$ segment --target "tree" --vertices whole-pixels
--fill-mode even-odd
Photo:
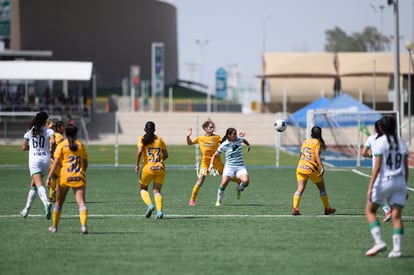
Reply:
[[[341,29],[338,26],[331,30],[325,31],[326,37],[325,51],[330,52],[373,52],[384,51],[390,49],[391,39],[388,37],[381,34],[375,27],[366,26],[362,33],[355,33],[349,36]]]

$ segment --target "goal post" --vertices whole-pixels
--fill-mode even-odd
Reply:
[[[322,136],[327,146],[328,150],[332,153],[325,157],[326,158],[354,160],[355,162],[355,167],[360,167],[361,163],[361,149],[369,134],[375,134],[374,123],[384,116],[393,116],[397,122],[397,129],[400,129],[399,111],[359,111],[343,109],[338,110],[309,110],[307,113],[307,138],[311,137],[310,136],[312,126],[320,126],[323,130]]]

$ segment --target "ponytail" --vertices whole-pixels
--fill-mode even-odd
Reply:
[[[313,126],[311,130],[311,137],[314,138],[318,139],[318,140],[320,143],[322,150],[324,151],[326,150],[326,146],[325,142],[322,137],[322,131],[321,127],[317,126]]]

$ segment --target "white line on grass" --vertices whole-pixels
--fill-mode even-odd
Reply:
[[[332,218],[365,218],[365,215],[337,215],[303,215],[299,216],[285,215],[260,215],[228,214],[224,215],[206,214],[171,214],[169,215],[165,215],[165,217],[178,218]],[[116,217],[114,218],[137,217],[143,217],[143,215],[129,214],[89,214],[88,217],[93,218],[103,218],[107,217],[109,218]],[[22,219],[21,215],[0,215],[0,218],[18,218]],[[414,216],[403,216],[402,218],[406,220],[414,220]],[[44,218],[44,215],[29,215],[29,217]],[[62,215],[62,217],[80,217],[77,215]]]

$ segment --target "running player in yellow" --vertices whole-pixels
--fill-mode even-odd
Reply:
[[[138,174],[140,171],[141,158],[143,161],[139,181],[140,194],[143,201],[148,207],[145,216],[147,218],[151,217],[152,213],[156,207],[157,213],[156,219],[163,219],[163,199],[161,194],[161,190],[165,179],[166,173],[164,161],[168,158],[168,153],[166,145],[161,136],[155,135],[155,123],[149,120],[145,125],[144,132],[146,133],[138,138],[137,151],[135,172]],[[155,204],[155,208],[151,198],[151,197],[148,191],[148,187],[151,182],[153,182],[153,193]]]
[[[215,128],[214,122],[210,120],[206,120],[202,125],[203,130],[204,129],[205,133],[192,140],[191,139],[192,132],[192,128],[188,128],[186,139],[188,145],[198,144],[202,155],[202,159],[198,173],[198,177],[196,182],[193,188],[191,197],[189,203],[190,206],[195,206],[197,197],[200,189],[203,184],[205,179],[207,175],[222,175],[223,170],[224,166],[219,155],[218,154],[214,160],[212,171],[210,173],[208,170],[212,156],[216,151],[219,146],[221,139],[221,137],[214,132]],[[233,177],[232,181],[236,182],[239,185],[240,181],[237,177]],[[240,192],[237,188],[237,198],[240,199]],[[241,135],[245,135],[242,132]]]
[[[323,204],[325,210],[324,212],[326,216],[336,212],[336,208],[330,208],[329,201],[325,186],[323,177],[324,171],[324,167],[321,158],[321,153],[327,148],[322,137],[322,129],[315,125],[311,130],[311,138],[304,141],[301,147],[300,154],[300,160],[299,160],[296,172],[297,182],[297,189],[293,197],[293,206],[292,215],[296,216],[301,214],[299,210],[300,201],[309,177],[319,190],[320,194],[320,198]]]
[[[56,190],[56,202],[54,206],[52,218],[52,226],[50,226],[48,230],[53,233],[57,232],[59,222],[63,204],[66,198],[67,193],[69,189],[73,189],[75,195],[75,199],[78,204],[81,228],[81,234],[88,234],[87,223],[88,210],[85,199],[86,179],[86,172],[88,165],[88,160],[87,151],[84,145],[77,137],[78,128],[72,124],[68,124],[65,129],[65,134],[67,139],[60,143],[57,147],[54,153],[54,161],[48,175],[46,183],[49,188],[50,186],[51,178],[55,173],[57,168],[60,167],[60,172],[58,182],[59,186]]]
[[[62,121],[58,121],[50,125],[54,128],[55,132],[55,139],[56,145],[57,145],[64,141],[64,139],[65,123]],[[49,202],[55,202],[56,198],[56,192],[57,182],[59,175],[60,169],[59,167],[55,170],[55,174],[51,179],[49,191]],[[53,154],[54,152],[52,150],[51,167],[53,164]]]

